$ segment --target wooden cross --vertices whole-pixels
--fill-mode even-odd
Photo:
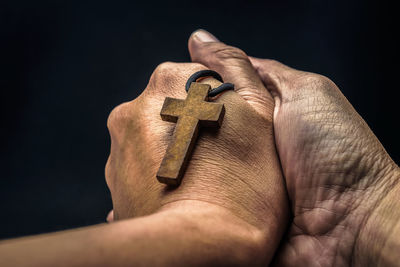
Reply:
[[[211,127],[219,127],[221,126],[225,111],[223,104],[206,102],[208,99],[208,93],[210,89],[210,85],[193,82],[189,89],[187,97],[185,100],[171,98],[167,97],[164,102],[160,115],[163,120],[177,123],[174,132],[172,139],[168,147],[157,174],[157,178],[159,182],[175,186],[179,186],[183,177],[185,170],[196,140],[197,139],[200,126]]]

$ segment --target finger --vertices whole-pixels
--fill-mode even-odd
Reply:
[[[264,84],[273,96],[281,96],[283,91],[289,88],[287,82],[293,80],[297,76],[304,74],[306,72],[299,71],[289,67],[275,60],[267,59],[262,59],[248,56],[250,61],[257,73],[261,78]]]
[[[245,53],[241,50],[218,41],[213,35],[204,30],[198,30],[191,35],[188,44],[190,54],[193,62],[198,62],[221,74],[225,82],[229,82],[235,84],[235,90],[257,110],[260,114],[272,114],[273,106],[273,100],[270,94],[266,89],[256,71]]]
[[[114,210],[111,210],[108,214],[106,218],[106,220],[109,224],[110,223],[114,221]]]
[[[159,64],[153,72],[150,79],[149,84],[144,92],[151,95],[151,97],[163,97],[167,96],[171,97],[182,98],[186,96],[185,85],[190,76],[194,73],[202,70],[206,70],[208,68],[203,65],[195,63],[185,63],[166,62]]]

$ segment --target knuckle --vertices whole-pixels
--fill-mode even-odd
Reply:
[[[107,120],[107,126],[110,132],[113,132],[118,128],[122,126],[122,124],[126,123],[126,121],[129,117],[130,106],[130,102],[125,102],[115,107],[110,113]]]
[[[172,68],[175,64],[175,63],[168,61],[161,63],[156,67],[155,72],[158,73],[165,73],[163,72],[167,71]]]
[[[305,75],[305,77],[304,82],[310,85],[312,85],[313,88],[324,89],[329,89],[336,88],[336,85],[327,77],[323,75],[311,73],[309,73]]]
[[[335,83],[325,76],[319,74],[304,72],[299,73],[296,77],[291,83],[291,87],[297,92],[295,95],[301,95],[309,97],[325,99],[330,98],[335,98],[338,96],[339,88],[335,84]]]
[[[327,77],[323,75],[317,74],[309,74],[306,76],[308,81],[311,82],[319,84],[324,84],[331,83],[331,80]]]
[[[174,83],[172,82],[176,79],[174,76],[174,71],[177,67],[177,63],[169,62],[163,62],[156,67],[151,76],[149,83],[148,89],[151,91],[155,90],[157,91],[163,88],[163,84],[167,84]]]
[[[172,72],[176,65],[176,63],[171,62],[167,61],[169,62],[164,62],[158,65],[154,71],[152,77],[153,78],[156,80],[162,80],[170,76],[171,76]]]
[[[164,62],[159,64],[154,71],[146,88],[146,95],[151,95],[152,98],[157,97],[165,97],[166,94],[173,95],[183,93],[179,90],[182,89],[189,76],[195,72],[201,69],[206,69],[206,67],[198,63],[184,63],[168,62]],[[178,90],[176,89],[181,88]]]
[[[265,63],[266,63],[273,66],[279,66],[279,67],[283,66],[283,64],[277,60],[273,59],[263,59]]]

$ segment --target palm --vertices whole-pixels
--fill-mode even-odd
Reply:
[[[329,79],[316,75],[297,71],[296,78],[288,82],[279,84],[280,88],[275,88],[281,94],[275,108],[274,119],[275,139],[287,185],[288,192],[292,207],[293,221],[282,247],[277,256],[278,265],[308,265],[312,263],[323,266],[351,264],[353,251],[356,241],[358,228],[368,211],[357,207],[360,202],[366,200],[369,191],[369,187],[373,180],[367,170],[372,169],[374,162],[374,156],[385,152],[364,121],[358,115],[333,83]]]

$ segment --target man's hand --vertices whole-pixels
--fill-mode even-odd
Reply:
[[[306,264],[311,262],[322,265],[364,265],[378,262],[380,253],[387,239],[370,239],[368,231],[379,207],[386,196],[394,193],[400,181],[398,173],[398,168],[388,155],[377,138],[332,81],[320,75],[295,70],[274,61],[253,58],[252,62],[262,78],[275,97],[274,126],[277,147],[281,161],[291,202],[294,218],[286,244],[278,260],[287,265],[296,265],[295,261]],[[373,253],[366,249],[366,243],[377,243]],[[374,228],[387,226],[374,223]],[[400,219],[400,213],[395,211],[394,216]]]
[[[187,209],[191,218],[198,208],[200,214],[204,213],[200,208],[206,206],[217,207],[222,212],[205,215],[209,218],[219,217],[226,218],[215,222],[213,227],[228,235],[221,237],[221,241],[228,240],[231,233],[237,232],[237,222],[256,240],[254,250],[259,252],[253,261],[263,263],[269,262],[281,238],[286,225],[288,208],[286,194],[280,166],[275,148],[272,125],[273,99],[266,90],[249,61],[244,65],[247,69],[232,70],[231,76],[241,75],[241,79],[229,81],[234,83],[239,92],[228,91],[213,100],[225,104],[226,113],[221,128],[217,131],[202,129],[181,185],[175,189],[171,189],[157,181],[156,174],[176,124],[161,120],[160,113],[165,97],[185,99],[187,94],[183,88],[190,75],[206,67],[196,63],[162,63],[154,72],[145,91],[136,99],[115,108],[110,115],[108,122],[112,143],[110,156],[106,168],[106,179],[112,194],[115,220],[134,217],[172,209]],[[256,91],[260,91],[271,105],[258,105]],[[218,85],[217,80],[207,79],[200,82],[209,83],[214,87]]]
[[[276,144],[285,178],[293,215],[293,221],[287,236],[276,258],[277,265],[302,266],[316,265],[321,266],[365,265],[379,262],[387,264],[395,263],[395,257],[380,259],[382,253],[390,253],[400,238],[389,238],[390,233],[400,233],[399,225],[400,211],[393,208],[393,201],[399,206],[399,171],[382,146],[366,124],[331,80],[320,75],[295,70],[275,61],[250,58],[239,49],[225,45],[205,31],[198,31],[193,34],[189,41],[189,49],[193,60],[219,72],[229,82],[246,77],[245,74],[232,77],[226,72],[231,69],[240,69],[242,64],[250,59],[265,85],[274,96],[275,104],[273,120]],[[243,94],[252,98],[252,102],[261,110],[263,106],[270,107],[270,102],[264,91],[254,91]],[[375,234],[378,227],[384,235]]]

